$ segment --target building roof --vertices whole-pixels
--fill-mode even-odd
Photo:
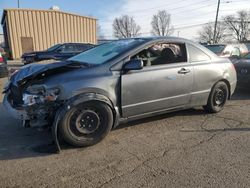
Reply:
[[[88,16],[84,16],[72,13],[64,12],[60,10],[49,10],[51,9],[46,10],[38,9],[30,9],[14,8],[10,8],[8,9],[4,9],[3,12],[1,22],[2,26],[3,25],[7,12],[14,11],[25,11],[40,12],[53,12],[57,13],[66,14],[74,16],[82,17],[90,19],[97,20],[96,18]]]

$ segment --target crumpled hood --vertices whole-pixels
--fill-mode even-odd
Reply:
[[[38,75],[48,71],[51,70],[55,70],[63,68],[68,66],[72,66],[69,68],[72,69],[81,68],[82,67],[81,63],[72,62],[68,61],[63,61],[65,62],[56,62],[45,64],[31,64],[24,66],[19,70],[11,76],[10,80],[14,85],[18,85],[23,83],[34,78]]]

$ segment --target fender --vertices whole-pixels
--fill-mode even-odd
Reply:
[[[54,142],[56,146],[56,153],[60,153],[61,149],[60,144],[58,138],[58,127],[60,123],[60,121],[65,115],[72,107],[85,102],[92,101],[97,101],[107,103],[105,104],[109,105],[113,112],[114,118],[114,123],[113,127],[114,127],[118,124],[119,120],[119,111],[113,105],[109,98],[103,95],[95,93],[84,93],[86,94],[81,94],[74,97],[67,101],[61,108],[57,110],[53,123],[52,128],[52,135]]]

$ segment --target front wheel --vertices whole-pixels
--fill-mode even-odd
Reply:
[[[94,101],[92,102],[88,102],[80,104],[74,107],[69,111],[66,114],[62,120],[59,128],[59,132],[64,140],[69,144],[75,146],[79,147],[86,146],[90,146],[95,144],[102,140],[109,132],[111,130],[113,123],[113,114],[111,108],[107,105],[103,103]]]
[[[226,103],[229,96],[229,91],[228,87],[226,83],[222,81],[221,81],[217,83],[216,83],[214,87],[212,89],[208,99],[207,105],[202,107],[208,112],[211,113],[217,113],[221,111],[224,107]]]

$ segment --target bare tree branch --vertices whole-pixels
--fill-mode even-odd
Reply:
[[[166,12],[168,11],[163,10],[161,11],[157,11],[159,12],[155,15],[153,15],[151,23],[152,29],[152,34],[156,36],[167,36],[172,34],[174,30],[173,26],[169,25],[171,24],[171,15]]]
[[[124,15],[118,18],[115,18],[113,22],[113,28],[114,36],[118,38],[128,38],[135,37],[139,36],[140,26],[136,24],[135,20],[131,17],[127,15]]]
[[[201,30],[198,32],[200,41],[202,42],[213,43],[219,43],[224,42],[227,36],[226,29],[227,31],[226,25],[222,22],[218,22],[217,24],[217,28],[215,37],[215,41],[213,41],[214,29],[214,23],[211,22],[203,26]]]
[[[250,13],[249,13],[246,11],[241,11],[237,12],[237,15],[230,15],[225,17],[224,20],[227,25],[229,31],[233,32],[233,35],[236,40],[241,41],[239,42],[246,41],[250,36]]]

